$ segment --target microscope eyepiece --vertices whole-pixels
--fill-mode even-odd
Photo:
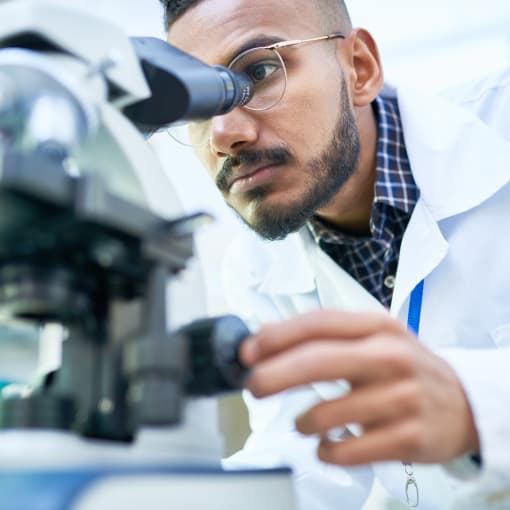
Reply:
[[[249,77],[220,66],[210,66],[160,39],[148,37],[130,38],[140,61],[151,92],[151,97],[127,107],[123,112],[143,133],[153,133],[177,121],[182,122],[194,120],[202,120],[227,113],[236,107],[246,104],[253,96],[253,85]]]

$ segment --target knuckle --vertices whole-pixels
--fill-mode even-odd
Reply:
[[[401,328],[400,324],[396,320],[389,316],[382,313],[379,317],[380,325],[379,323],[379,328],[382,330],[387,330],[391,331],[400,330]]]
[[[414,457],[420,457],[425,452],[427,448],[425,431],[419,422],[413,421],[406,426],[401,432],[400,444],[406,455],[410,455]]]
[[[415,371],[415,361],[412,350],[406,344],[392,344],[391,347],[386,346],[385,360],[392,369],[392,371],[402,375],[411,376]]]
[[[397,399],[396,403],[398,407],[408,413],[417,414],[420,409],[420,390],[418,384],[414,381],[408,381],[404,384],[401,384],[398,390]]]
[[[374,326],[374,330],[377,331],[389,333],[399,333],[404,331],[401,323],[392,317],[387,314],[380,313],[373,316]]]
[[[318,456],[320,460],[327,463],[340,464],[346,466],[351,466],[356,464],[357,460],[354,454],[354,450],[351,448],[349,443],[341,442],[337,443],[328,441],[322,441],[318,450]]]
[[[376,360],[385,366],[393,372],[406,374],[411,372],[414,365],[413,357],[410,349],[405,345],[399,342],[396,342],[394,336],[386,334],[379,334],[373,336],[370,341],[364,345],[364,353],[368,358]]]

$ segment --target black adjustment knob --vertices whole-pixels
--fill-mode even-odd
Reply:
[[[191,368],[189,376],[185,383],[185,387],[187,395],[206,396],[238,390],[242,388],[248,372],[247,368],[243,366],[239,359],[239,349],[243,341],[250,335],[250,331],[242,320],[235,316],[222,316],[224,317],[197,320],[184,327],[180,331],[187,339],[189,344]]]

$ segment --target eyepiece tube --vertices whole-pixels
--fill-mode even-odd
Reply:
[[[224,83],[226,93],[226,97],[221,109],[217,114],[219,115],[227,113],[237,106],[242,106],[248,103],[251,99],[253,95],[253,83],[247,75],[235,72],[221,66],[216,66],[215,68],[218,72]]]
[[[177,121],[201,120],[227,113],[237,106],[245,105],[253,96],[253,84],[247,76],[220,66],[213,67],[206,64],[188,54],[157,38],[136,38],[131,39],[136,53],[139,58],[152,94],[150,98],[125,108],[123,112],[142,132],[152,133]]]

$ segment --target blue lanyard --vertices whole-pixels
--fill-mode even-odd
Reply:
[[[409,329],[417,335],[419,332],[421,312],[424,283],[424,280],[421,280],[416,286],[411,293],[408,313],[408,317],[407,324]]]
[[[410,330],[417,335],[419,331],[424,283],[422,279],[416,286],[411,293],[409,305],[407,325]],[[419,502],[419,491],[417,482],[414,473],[412,463],[404,463],[405,473],[406,471],[407,479],[405,486],[405,492],[407,503],[410,508],[418,508]]]

